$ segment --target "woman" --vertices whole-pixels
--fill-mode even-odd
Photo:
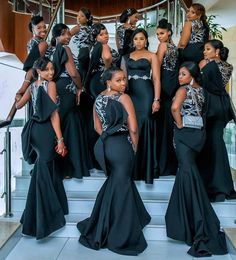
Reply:
[[[149,223],[150,217],[145,208],[135,185],[131,177],[134,154],[137,150],[138,138],[138,131],[135,113],[133,105],[128,95],[124,94],[126,83],[124,72],[118,68],[110,68],[105,71],[103,75],[103,81],[107,86],[107,90],[103,91],[96,99],[94,109],[94,125],[95,129],[100,136],[95,147],[95,154],[98,161],[108,177],[99,192],[90,218],[78,223],[77,226],[81,234],[79,241],[85,246],[97,250],[105,247],[110,250],[123,255],[136,255],[142,252],[146,248],[147,244],[142,232],[143,227]]]
[[[56,85],[53,81],[54,69],[52,64],[48,58],[40,58],[34,63],[33,70],[34,77],[39,79],[31,84],[23,96],[16,104],[17,109],[22,108],[31,98],[33,106],[33,114],[31,118],[24,127],[22,134],[22,143],[24,159],[27,161],[30,155],[31,145],[37,153],[37,158],[32,173],[25,209],[20,222],[23,224],[22,233],[26,235],[35,236],[37,240],[44,238],[65,225],[65,220],[64,215],[68,213],[68,208],[66,195],[60,175],[58,166],[55,162],[55,136],[57,140],[56,150],[61,156],[66,156],[66,148],[63,140],[57,103]]]
[[[120,17],[120,23],[122,23],[116,30],[116,43],[119,54],[122,56],[130,53],[131,49],[131,41],[130,41],[133,31],[137,28],[136,25],[137,21],[139,20],[139,16],[138,11],[134,8],[128,8],[123,11]]]
[[[161,19],[157,27],[157,36],[160,43],[158,47],[157,54],[158,60],[161,65],[161,107],[158,113],[158,141],[159,139],[158,147],[160,147],[160,151],[159,166],[161,176],[166,175],[175,175],[177,170],[177,161],[173,145],[173,127],[174,129],[173,119],[171,115],[171,106],[172,100],[178,87],[178,68],[179,64],[178,59],[178,52],[177,48],[174,44],[171,37],[173,33],[172,30],[172,25],[165,19]]]
[[[77,25],[71,29],[71,33],[72,37],[69,46],[72,52],[74,60],[80,75],[81,75],[82,83],[85,78],[87,70],[88,70],[89,62],[89,53],[91,48],[93,44],[92,35],[92,29],[93,17],[89,9],[85,7],[80,8],[80,9],[78,13],[77,20]]]
[[[138,151],[136,156],[136,160],[134,170],[134,178],[137,180],[144,180],[148,183],[153,183],[153,179],[157,176],[159,166],[157,160],[158,155],[157,140],[158,130],[157,132],[156,117],[155,113],[160,109],[160,94],[161,90],[160,83],[160,66],[156,54],[148,51],[148,37],[147,32],[143,29],[136,29],[133,34],[132,41],[135,50],[123,58],[126,64],[123,62],[122,67],[127,70],[128,82],[128,92],[134,104],[137,117],[140,138]],[[152,75],[150,74],[152,69]]]
[[[19,100],[22,96],[31,83],[32,79],[33,81],[32,69],[34,62],[39,58],[44,56],[47,51],[48,45],[44,38],[45,38],[46,34],[46,26],[44,20],[42,16],[33,16],[28,26],[30,31],[33,35],[31,39],[27,44],[27,51],[28,55],[24,63],[24,68],[23,66],[24,71],[26,71],[25,79],[21,87],[17,92],[15,97]]]
[[[232,74],[233,66],[226,62],[228,55],[228,50],[220,40],[213,39],[209,41],[205,44],[204,55],[205,60],[200,63],[203,75],[203,86],[207,93],[207,113],[206,130],[207,136],[206,143],[199,159],[200,172],[205,184],[209,197],[211,201],[223,201],[226,199],[236,199],[236,194],[234,188],[227,152],[223,137],[223,132],[226,125],[233,117],[231,110],[230,99],[229,95],[227,93],[225,88]]]
[[[181,65],[179,73],[179,82],[181,86],[176,93],[171,109],[175,123],[174,140],[179,166],[171,196],[165,217],[167,232],[167,236],[173,239],[183,241],[191,247],[188,252],[191,256],[198,257],[210,256],[214,254],[222,255],[227,253],[227,247],[224,233],[220,229],[220,223],[211,205],[206,192],[197,168],[196,161],[196,157],[204,145],[205,139],[205,132],[204,127],[200,128],[193,128],[193,126],[188,127],[183,124],[185,117],[203,117],[204,94],[203,89],[199,84],[200,76],[200,70],[197,64],[192,62],[186,62]]]
[[[68,177],[82,178],[84,176],[89,176],[90,161],[86,138],[85,128],[82,115],[77,109],[77,105],[79,102],[81,90],[82,89],[80,76],[77,70],[69,47],[67,46],[71,38],[69,28],[64,24],[55,24],[52,30],[52,47],[53,45],[51,56],[55,69],[55,79],[59,101],[59,110],[61,121],[64,140],[70,152],[64,159],[60,158],[59,162],[61,167]]]
[[[187,13],[187,20],[184,25],[184,26],[178,46],[181,56],[181,61],[193,61],[199,63],[203,58],[204,43],[208,40],[209,36],[209,28],[207,22],[207,18],[205,14],[205,7],[198,3],[192,4]]]

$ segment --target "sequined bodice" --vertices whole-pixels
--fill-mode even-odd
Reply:
[[[116,93],[114,94],[109,96],[100,94],[96,99],[95,104],[95,108],[100,120],[102,124],[103,131],[107,131],[106,130],[108,126],[107,118],[106,113],[106,107],[109,99],[111,99],[115,100],[119,102],[119,99],[122,94],[118,93]],[[118,132],[123,131],[128,131],[127,123],[126,122],[118,131]]]
[[[202,87],[196,88],[194,88],[189,85],[188,84],[185,88],[187,92],[186,94],[186,98],[183,103],[182,106],[181,111],[181,115],[187,115],[198,116],[200,112],[201,115],[204,102],[204,94],[203,89]],[[193,96],[194,94],[194,98]]]
[[[30,89],[32,101],[32,103],[34,114],[37,112],[37,108],[36,104],[38,93],[38,91],[40,87],[44,88],[44,89],[47,94],[48,90],[48,81],[42,81],[40,85],[38,86],[34,83],[31,84]]]
[[[125,28],[124,25],[120,25],[117,29],[116,31],[118,43],[119,48],[122,49],[124,46],[125,34],[126,30],[128,30],[132,31],[136,28]]]
[[[178,59],[178,51],[177,47],[173,44],[169,43],[167,43],[167,50],[165,55],[163,59],[162,66],[163,69],[172,71],[177,69],[176,68]]]
[[[225,86],[226,88],[226,86],[229,81],[232,74],[233,68],[234,67],[230,64],[224,61],[220,61],[215,63],[218,65],[222,78],[224,88]]]
[[[43,39],[35,38],[34,38],[30,39],[30,40],[27,44],[27,53],[29,54],[33,48],[39,44],[39,43],[43,41]]]
[[[206,35],[206,30],[204,26],[202,21],[200,20],[193,20],[192,23],[192,29],[190,38],[189,43],[203,43],[205,41]]]
[[[141,78],[145,80],[150,79],[151,65],[148,59],[144,58],[141,58],[137,60],[135,60],[131,58],[129,58],[127,62],[128,79],[129,78],[139,79]]]

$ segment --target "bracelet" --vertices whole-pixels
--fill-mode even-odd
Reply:
[[[62,137],[58,139],[57,142],[59,144],[63,142],[64,138]]]
[[[152,101],[156,102],[160,102],[162,100],[159,98],[154,98],[154,100]]]
[[[24,82],[31,83],[31,81],[27,79],[25,79]]]

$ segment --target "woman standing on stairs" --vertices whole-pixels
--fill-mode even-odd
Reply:
[[[132,177],[132,167],[134,160],[134,156],[137,150],[138,138],[138,130],[134,107],[129,96],[124,94],[126,83],[125,73],[119,68],[110,68],[105,71],[102,78],[107,89],[99,94],[95,102],[94,111],[94,125],[97,132],[100,136],[94,148],[96,158],[108,177],[97,195],[96,201],[91,216],[87,219],[78,223],[77,226],[81,234],[79,241],[85,246],[97,250],[101,248],[106,248],[119,254],[126,255],[137,255],[143,251],[147,246],[142,230],[150,221],[150,217],[143,204]]]
[[[202,87],[199,85],[200,75],[200,70],[197,64],[192,62],[186,62],[181,65],[179,73],[179,82],[181,86],[176,93],[171,109],[175,121],[174,140],[179,167],[165,217],[167,232],[167,236],[173,239],[183,241],[191,247],[188,252],[191,256],[198,257],[210,256],[211,254],[222,255],[227,253],[227,247],[224,233],[220,229],[220,223],[210,203],[203,183],[196,164],[196,157],[203,147],[205,140],[205,134],[204,123],[200,124],[201,122],[200,118],[203,116],[204,94]],[[187,125],[183,124],[188,117],[191,116],[189,122],[193,121],[197,116],[200,123],[194,125]]]
[[[33,109],[33,114],[31,118],[24,127],[22,134],[22,144],[24,159],[27,161],[30,155],[31,145],[36,152],[37,158],[32,173],[26,204],[21,220],[23,226],[22,233],[26,235],[35,236],[37,240],[44,238],[65,225],[65,219],[64,215],[68,213],[68,209],[67,200],[59,168],[55,161],[55,145],[57,139],[57,144],[56,151],[62,156],[66,155],[66,148],[64,143],[60,126],[60,120],[58,111],[56,87],[55,83],[52,81],[54,73],[53,65],[49,59],[45,58],[40,58],[34,63],[33,72],[36,81],[32,83],[23,96],[16,104],[17,109],[22,108],[31,98]]]
[[[226,91],[226,87],[232,74],[233,66],[226,62],[229,50],[223,44],[220,40],[212,39],[205,44],[204,56],[205,58],[200,64],[203,75],[203,86],[206,91],[207,95],[206,132],[207,138],[202,152],[199,157],[199,169],[208,193],[210,200],[214,202],[224,201],[226,199],[236,199],[236,193],[234,188],[228,156],[223,136],[224,129],[229,121],[234,117],[231,109],[230,98]]]

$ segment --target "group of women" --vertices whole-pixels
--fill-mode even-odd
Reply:
[[[35,236],[40,239],[45,237],[65,224],[64,215],[69,213],[62,179],[69,177],[81,178],[89,175],[89,169],[100,167],[107,174],[107,179],[98,193],[94,207],[90,217],[78,223],[77,227],[81,234],[79,241],[84,245],[97,250],[105,247],[119,254],[136,255],[142,252],[147,246],[142,230],[149,222],[151,218],[145,208],[133,180],[142,180],[151,184],[156,177],[177,174],[166,214],[167,235],[171,238],[186,242],[191,247],[188,253],[197,257],[227,253],[226,241],[218,219],[210,202],[236,198],[226,150],[223,138],[223,129],[233,116],[230,105],[230,99],[225,89],[232,72],[232,66],[227,63],[228,50],[220,40],[209,40],[209,29],[206,21],[205,8],[200,4],[193,4],[189,9],[178,47],[172,41],[172,25],[165,19],[160,20],[157,29],[157,36],[160,43],[157,52],[153,53],[148,50],[148,34],[144,29],[135,27],[140,15],[133,7],[124,10],[120,18],[121,25],[117,28],[116,39],[118,52],[108,45],[109,35],[105,26],[99,23],[93,24],[91,12],[86,8],[81,8],[78,14],[78,24],[70,30],[65,24],[56,24],[53,28],[51,45],[45,42],[46,27],[42,17],[33,17],[29,26],[34,35],[28,45],[29,53],[24,66],[26,73],[25,79],[16,96],[16,107],[20,108],[31,99],[31,115],[22,133],[22,143],[24,158],[35,165],[33,171],[25,209],[21,221],[23,225],[23,234]],[[184,121],[190,118],[194,123],[189,125]]]

